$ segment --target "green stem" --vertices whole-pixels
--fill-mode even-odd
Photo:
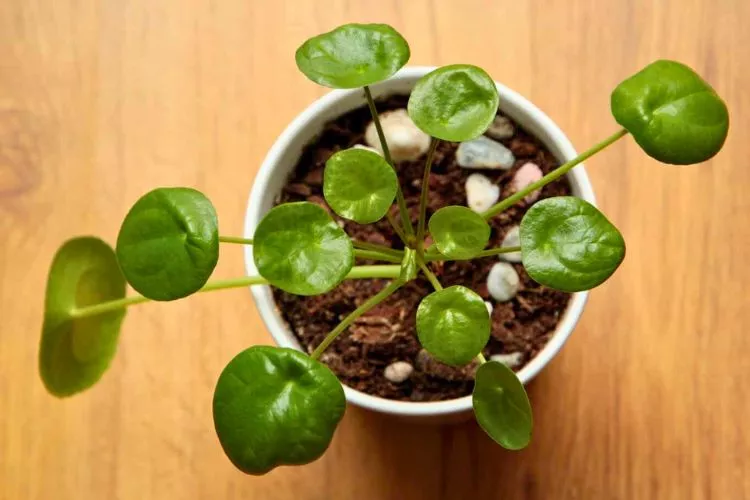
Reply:
[[[409,242],[410,240],[400,227],[398,223],[393,217],[389,211],[386,215],[387,220],[391,225],[394,231],[404,243],[407,246],[409,246]]]
[[[357,266],[353,267],[346,277],[345,279],[357,279],[380,278],[399,278],[401,270],[401,265],[368,265],[366,266]]]
[[[356,248],[375,251],[391,255],[400,259],[405,255],[403,250],[394,249],[383,245],[366,242],[362,242],[353,240],[352,242],[354,247]]]
[[[417,254],[417,263],[420,268],[424,274],[435,290],[439,291],[444,290],[438,279],[432,272],[422,258]]]
[[[487,361],[483,354],[480,352],[476,357],[477,361],[481,364],[479,365],[486,363]]]
[[[364,86],[364,91],[368,104],[384,155],[385,160],[396,170],[384,135],[375,104],[368,86]],[[414,232],[409,216],[404,196],[399,182],[399,184],[396,196],[402,223],[405,232],[407,236],[413,236]],[[406,238],[403,243],[407,243]]]
[[[224,236],[219,236],[219,241],[225,243],[232,243],[249,245],[253,245],[253,241],[254,240],[240,237]]]
[[[83,307],[74,310],[70,312],[71,317],[76,318],[82,318],[105,313],[142,303],[149,302],[153,300],[140,295],[133,296]],[[216,290],[241,287],[260,284],[268,284],[267,280],[258,276],[245,277],[209,282],[196,293],[208,292]]]
[[[402,258],[388,254],[382,253],[378,251],[359,249],[354,249],[354,253],[355,257],[359,258],[375,260],[379,260],[387,262],[397,263],[401,263]]]
[[[484,250],[475,255],[472,259],[485,257],[508,253],[520,252],[522,247],[497,247]],[[426,254],[425,257],[426,262],[439,261],[447,261],[458,260],[456,259],[450,259],[442,255],[436,254]],[[462,260],[471,260],[469,259],[459,259]]]
[[[141,303],[151,302],[153,300],[138,294],[133,296],[78,308],[70,311],[71,318],[83,318],[117,310]],[[373,265],[369,266],[354,266],[345,278],[347,279],[390,278],[399,278],[401,270],[401,265]],[[209,282],[195,293],[200,293],[269,283],[266,279],[259,276],[247,276],[243,277]]]
[[[404,284],[401,280],[395,280],[378,293],[369,299],[347,316],[332,330],[328,334],[324,339],[311,354],[311,359],[318,359],[323,352],[329,347],[331,343],[359,317],[373,308],[392,294]]]
[[[429,148],[423,174],[421,190],[419,202],[419,213],[417,233],[416,237],[418,253],[422,251],[425,233],[426,211],[429,189],[429,179],[435,151],[439,143],[439,139],[433,138]]]
[[[627,130],[622,129],[612,135],[570,161],[562,165],[532,184],[494,205],[482,214],[486,220],[500,213],[515,204],[529,194],[541,188],[559,178],[576,166],[607,147],[627,134]]]

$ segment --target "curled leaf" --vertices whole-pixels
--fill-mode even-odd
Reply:
[[[496,442],[507,449],[516,450],[526,447],[530,441],[533,423],[531,406],[523,385],[512,370],[502,363],[491,361],[481,365],[476,372],[474,389],[472,398],[474,411],[478,422],[484,431]]]
[[[125,280],[120,270],[113,249],[100,239],[91,237],[79,237],[68,241],[59,249],[54,258],[49,273],[45,297],[44,318],[39,355],[39,368],[41,377],[48,391],[58,397],[70,396],[94,385],[106,371],[116,352],[121,323],[125,315],[125,308],[83,318],[74,317],[76,310],[87,306],[124,298],[126,289]]]

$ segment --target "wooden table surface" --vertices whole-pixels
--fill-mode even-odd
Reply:
[[[750,499],[750,333],[749,255],[750,4],[747,0],[539,1],[411,0],[407,1],[115,0],[3,0],[0,4],[0,468],[0,499],[462,499],[466,498],[601,499]],[[305,38],[351,21],[392,23],[410,41],[413,64],[474,63],[537,103],[582,150],[616,130],[609,111],[609,93],[619,81],[657,57],[682,60],[703,74],[729,103],[732,125],[724,151],[707,165],[667,168],[644,156],[631,140],[622,141],[587,164],[602,209],[621,229],[628,243],[628,257],[613,279],[593,292],[583,319],[563,351],[530,386],[536,421],[533,445],[519,453],[506,452],[491,443],[474,423],[444,427],[411,425],[350,407],[326,456],[311,466],[279,469],[263,477],[244,476],[228,463],[214,435],[210,408],[215,379],[229,358],[252,343],[271,343],[246,290],[225,291],[171,304],[144,305],[129,311],[118,356],[99,386],[77,397],[60,401],[45,393],[36,366],[45,276],[55,248],[71,235],[95,234],[113,242],[123,216],[137,197],[156,186],[187,185],[203,190],[216,203],[224,233],[241,233],[247,194],[262,158],[285,124],[325,90],[306,80],[295,68],[293,52]],[[241,248],[225,248],[216,275],[223,278],[243,274]]]

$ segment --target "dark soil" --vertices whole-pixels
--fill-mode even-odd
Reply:
[[[421,278],[410,283],[370,312],[357,320],[321,357],[347,386],[376,396],[407,401],[431,401],[451,399],[468,395],[472,392],[475,366],[452,368],[437,362],[420,349],[415,330],[416,308],[423,297],[433,291],[430,284]],[[444,286],[460,284],[471,288],[493,304],[491,340],[484,351],[485,356],[501,353],[522,352],[523,360],[517,371],[542,349],[552,334],[568,302],[569,295],[540,286],[530,279],[520,264],[514,264],[522,282],[518,295],[509,302],[497,303],[489,296],[485,282],[487,273],[498,257],[490,257],[468,262],[433,263],[432,268]],[[528,161],[534,161],[545,173],[555,168],[559,162],[536,139],[518,128],[511,139],[501,141],[514,152],[517,162],[510,171],[462,169],[455,162],[456,143],[441,142],[436,153],[431,177],[428,215],[445,205],[466,205],[464,183],[469,174],[479,171],[502,187],[501,199],[512,193],[509,185],[515,170]],[[345,282],[327,294],[311,297],[295,296],[274,288],[274,295],[280,310],[306,350],[310,353],[341,319],[385,286],[386,280],[355,280]],[[367,107],[361,107],[328,124],[318,138],[306,148],[278,202],[308,200],[327,208],[322,193],[322,175],[326,160],[335,152],[364,142],[364,131],[371,119]],[[353,239],[404,248],[385,219],[373,225],[361,225],[341,219],[331,213]],[[423,159],[396,165],[412,220],[416,223],[423,165]],[[499,246],[505,233],[520,221],[528,205],[522,202],[491,220],[493,230],[489,246]],[[384,368],[394,361],[408,361],[416,370],[407,381],[396,384],[384,378]],[[570,194],[570,185],[562,179],[545,187],[540,198]],[[392,96],[377,104],[380,111],[406,107],[407,96]]]

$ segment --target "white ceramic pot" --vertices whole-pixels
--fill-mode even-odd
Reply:
[[[274,143],[261,166],[251,191],[247,208],[244,235],[251,239],[261,218],[270,209],[300,157],[302,149],[318,135],[326,123],[349,111],[366,104],[362,90],[334,90],[316,101],[295,118]],[[530,102],[514,91],[496,82],[500,97],[500,109],[526,130],[541,140],[561,163],[574,158],[577,154],[570,141],[550,118]],[[377,412],[406,417],[442,417],[437,420],[464,415],[472,409],[471,396],[440,402],[410,402],[394,401],[369,395],[351,388],[344,386],[346,397],[350,403]],[[588,292],[574,294],[554,334],[546,345],[518,374],[521,381],[526,383],[535,377],[559,351],[572,332],[582,313]],[[263,321],[278,345],[302,350],[300,345],[278,310],[269,286],[254,286],[252,293]],[[408,94],[420,77],[433,70],[433,67],[406,67],[388,81],[372,86],[374,97],[392,94]],[[595,204],[592,187],[583,166],[579,165],[566,175],[575,195]],[[245,252],[246,269],[249,276],[258,274],[254,265],[251,246],[247,246]]]

